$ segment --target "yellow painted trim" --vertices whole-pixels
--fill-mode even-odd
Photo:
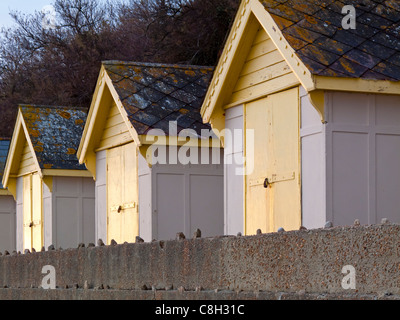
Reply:
[[[326,123],[325,118],[325,91],[321,90],[315,90],[308,93],[308,96],[311,103],[317,111],[321,119],[321,123]]]
[[[0,189],[0,196],[11,196],[12,194],[9,190],[5,189]]]
[[[30,170],[32,171],[28,171],[20,174],[10,176],[13,177],[17,177],[17,178],[32,174],[38,173],[38,171],[36,170]]]
[[[200,112],[203,118],[204,122],[209,122],[212,115],[217,104],[220,93],[228,77],[228,72],[237,53],[241,40],[245,39],[244,34],[247,26],[251,17],[251,11],[249,5],[249,0],[243,0],[240,5],[234,22],[229,34],[227,42],[223,50],[221,57],[215,70],[213,78],[206,94],[204,102]],[[249,42],[253,39],[247,39]]]
[[[9,151],[4,171],[2,183],[4,187],[9,189],[9,180],[14,177],[19,173],[13,173],[11,172],[13,164],[17,156],[17,147],[23,135],[26,140],[28,144],[33,157],[36,169],[31,172],[37,172],[41,177],[43,176],[30,138],[24,121],[22,113],[20,107],[18,110],[17,118],[13,133],[9,149]]]
[[[87,154],[90,141],[94,128],[96,121],[99,108],[106,85],[104,80],[104,76],[105,72],[104,66],[102,66],[96,87],[92,102],[90,107],[89,112],[80,143],[77,153],[80,165],[84,163]]]
[[[400,95],[400,82],[396,82],[379,80],[373,80],[354,78],[344,78],[334,77],[318,76],[314,76],[315,83],[316,85],[316,89],[322,90],[343,91],[347,91],[365,93],[385,94],[389,94]]]
[[[205,145],[206,143],[204,139],[184,137],[155,136],[151,135],[139,135],[139,139],[142,146],[151,145],[179,146],[196,147],[200,147]],[[220,139],[210,138],[207,145],[211,147],[222,148],[221,144]]]
[[[15,201],[17,198],[17,179],[15,178],[10,178],[8,182],[8,190],[13,196]]]
[[[139,147],[139,151],[142,156],[146,161],[149,168],[152,168],[152,153],[148,153],[148,149],[152,147],[152,145],[143,145]]]
[[[224,110],[221,109],[223,108],[220,108],[214,112],[211,116],[209,120],[211,126],[214,131],[218,137],[223,148],[225,145],[224,135],[225,123],[225,115]]]
[[[42,178],[44,184],[48,187],[50,192],[53,192],[53,177],[51,176],[44,176],[43,179]]]
[[[274,88],[266,90],[262,94],[245,99],[229,104],[225,105],[224,108],[225,110],[228,109],[235,107],[242,104],[250,103],[256,100],[258,100],[264,98],[269,95],[274,93],[278,93],[282,91],[286,91],[287,90],[298,86],[300,82],[297,81],[293,82],[289,82],[284,86],[281,87],[277,90]]]
[[[86,154],[86,158],[85,165],[87,169],[91,174],[94,180],[96,180],[96,160],[97,162],[96,153],[94,152],[89,152]]]
[[[298,78],[303,87],[308,91],[311,91],[315,89],[315,86],[311,72],[308,69],[304,64],[297,56],[294,49],[290,45],[271,16],[266,10],[262,4],[259,0],[251,0],[250,3],[251,9],[254,14],[273,42],[286,61],[293,71]]]
[[[117,107],[118,108],[125,123],[131,135],[133,140],[136,144],[138,146],[140,146],[140,140],[137,132],[134,128],[130,121],[129,121],[127,113],[124,107],[123,106],[118,94],[115,89],[113,83],[112,85],[112,81],[106,72],[105,71],[104,76],[105,82],[107,83],[108,87]]]
[[[11,142],[10,143],[9,151],[6,163],[4,170],[2,182],[3,186],[6,188],[8,187],[9,181],[11,174],[12,159],[13,159],[16,152],[16,149],[19,135],[20,135],[22,116],[22,114],[20,110],[18,110],[17,118]]]
[[[43,170],[43,174],[44,176],[61,177],[92,177],[92,175],[89,171],[85,170],[73,170],[55,169],[45,169]]]
[[[38,161],[33,145],[31,140],[24,120],[22,119],[21,123],[25,133],[26,139],[33,157],[34,162],[36,167],[36,172],[39,174],[40,178],[43,178],[43,174]]]

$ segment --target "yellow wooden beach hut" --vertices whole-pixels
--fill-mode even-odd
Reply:
[[[90,174],[83,165],[79,165],[76,154],[87,116],[86,110],[80,108],[64,107],[20,105],[3,177],[3,184],[13,195],[17,202],[16,217],[16,244],[17,250],[22,252],[27,249],[41,250],[43,246],[47,247],[51,245],[64,248],[77,247],[80,242],[88,243],[94,241],[94,182]]]
[[[397,31],[400,13],[397,6],[389,1],[380,3],[372,1],[353,2],[356,15],[348,16],[343,3],[331,1],[304,1],[243,0],[239,9],[201,110],[204,123],[210,123],[220,137],[225,147],[225,190],[225,226],[227,235],[242,232],[253,235],[259,228],[264,232],[276,231],[281,227],[287,230],[297,229],[302,225],[311,228],[323,227],[327,220],[336,225],[348,225],[359,219],[362,224],[377,223],[384,217],[400,223],[400,196],[400,105],[400,49]],[[347,28],[347,20],[355,18],[356,29]],[[243,130],[241,135],[226,134],[235,130]],[[243,169],[246,174],[240,176],[237,169]],[[242,156],[246,161],[233,161]]]
[[[10,143],[10,139],[6,138],[0,138],[0,251],[3,252],[6,250],[10,253],[16,249],[15,223],[16,219],[16,204],[15,200],[10,192],[5,188],[3,186],[1,182],[8,153]]]
[[[96,180],[96,238],[109,243],[114,239],[117,243],[128,242],[135,242],[138,235],[147,242],[156,239],[167,240],[176,237],[178,231],[190,235],[199,227],[203,232],[203,237],[223,234],[223,168],[222,149],[216,136],[210,133],[210,127],[202,123],[200,108],[212,74],[212,68],[204,67],[113,61],[109,61],[102,64],[101,70],[78,153],[80,163],[85,164]],[[188,153],[193,161],[179,161],[178,155]],[[213,156],[218,161],[212,161]]]

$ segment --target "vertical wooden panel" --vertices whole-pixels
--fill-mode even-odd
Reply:
[[[123,177],[122,156],[122,147],[112,149],[107,150],[107,208],[108,212],[107,221],[107,241],[109,245],[112,239],[116,240],[114,241],[120,242],[122,238],[121,233],[121,221],[122,223],[121,215],[115,208],[123,205],[122,192]]]
[[[107,151],[101,151],[96,153],[96,180],[95,203],[95,224],[96,222],[95,236],[96,240],[101,239],[106,241],[107,237],[107,179]]]
[[[134,242],[139,233],[138,205],[137,150],[135,143],[131,143],[123,146],[107,150],[107,205],[108,209],[107,236],[108,244],[113,239],[119,243],[124,242]]]
[[[16,216],[15,212],[16,208],[16,204],[13,197],[6,195],[0,197],[0,251],[8,250],[10,252],[16,249],[15,238],[15,234],[16,226],[15,224]]]
[[[42,180],[38,174],[33,174],[32,179],[32,219],[33,223],[32,232],[32,247],[38,251],[42,248],[43,244],[43,225],[42,221],[43,211],[43,199],[42,194],[43,196]]]
[[[279,227],[283,227],[287,230],[295,230],[299,228],[301,224],[301,200],[300,177],[300,148],[299,125],[299,95],[298,88],[294,88],[280,93],[269,96],[269,105],[271,109],[271,116],[268,123],[270,128],[269,169],[272,174],[276,174],[278,181],[272,183],[270,188],[273,192],[273,231],[276,231]],[[293,179],[290,178],[293,173]]]
[[[32,230],[31,226],[32,220],[32,175],[28,175],[23,177],[23,250],[32,248]]]
[[[254,130],[254,141],[246,140],[246,167],[254,166],[254,170],[246,175],[246,234],[254,234],[258,228],[269,233],[280,227],[290,230],[299,228],[301,221],[300,177],[299,112],[299,96],[298,87],[290,90],[284,91],[246,105],[246,130]],[[267,189],[263,186],[266,177],[270,183]],[[254,147],[254,155],[249,152]]]
[[[139,199],[139,225],[140,237],[146,241],[151,241],[153,238],[153,230],[152,226],[153,222],[152,194],[152,171],[143,155],[140,152],[138,155],[138,171]]]
[[[239,172],[243,172],[244,164],[241,162],[244,156],[243,145],[243,128],[244,124],[243,107],[242,105],[226,110],[226,120],[225,125],[226,131],[230,133],[225,135],[224,162],[224,181],[225,196],[224,215],[225,235],[235,235],[239,232],[244,233],[244,176]]]
[[[135,144],[131,143],[122,147],[123,153],[123,174],[122,179],[124,182],[124,186],[122,190],[123,196],[123,204],[128,207],[123,210],[122,219],[122,234],[124,241],[130,242],[134,242],[139,233],[138,202],[138,151]]]
[[[253,172],[249,172],[246,176],[246,205],[245,230],[246,234],[255,234],[258,229],[268,231],[272,230],[269,217],[270,211],[271,192],[267,192],[263,185],[264,180],[268,175],[268,150],[269,146],[268,141],[268,97],[246,105],[245,119],[246,131],[250,130],[254,130],[254,154],[250,152],[251,145],[251,141],[246,141],[246,161],[248,169],[250,162],[254,168]]]
[[[22,252],[24,247],[24,219],[23,198],[23,187],[24,183],[23,181],[23,177],[19,177],[18,179],[17,177],[17,187],[16,208],[16,250]]]

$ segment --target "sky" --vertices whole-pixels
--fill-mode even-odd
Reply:
[[[0,27],[11,27],[13,24],[13,19],[9,15],[10,10],[17,10],[27,14],[31,14],[37,11],[41,11],[44,6],[52,4],[54,2],[51,0],[0,0]]]

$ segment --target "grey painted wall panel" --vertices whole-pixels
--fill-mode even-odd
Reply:
[[[107,189],[106,185],[107,175],[107,170],[106,151],[101,151],[96,154],[96,182],[95,199],[96,197],[95,206],[95,236],[96,240],[101,239],[106,243],[107,237]]]
[[[183,232],[187,234],[189,230],[185,229],[185,175],[181,174],[157,173],[155,188],[156,192],[156,200],[155,211],[157,218],[156,223],[157,233],[156,237],[160,240],[167,240],[174,239],[177,232]]]
[[[152,203],[152,179],[151,175],[152,173],[151,169],[147,163],[146,159],[139,153],[138,167],[139,181],[139,233],[140,237],[146,241],[151,241],[153,232],[152,224],[153,220],[152,218],[153,214]]]
[[[325,128],[318,113],[311,103],[304,89],[301,88],[300,92],[301,106],[301,128],[300,132],[301,140],[301,162],[302,206],[302,225],[309,229],[323,227],[326,221],[326,200],[325,186],[326,182],[325,159]]]
[[[16,250],[16,203],[13,196],[0,196],[0,251],[3,252],[7,250],[10,252]]]
[[[223,182],[223,150],[218,149],[218,158],[222,164],[197,164],[182,165],[184,164],[163,165],[157,164],[152,167],[152,176],[153,238],[160,240],[174,239],[177,232],[182,232],[188,237],[192,236],[193,231],[200,226],[203,236],[211,236],[222,235],[224,231],[223,220],[223,203],[224,199]],[[216,150],[207,150],[211,160],[212,152],[216,153]],[[211,204],[215,208],[210,212],[206,212]],[[201,151],[197,154],[201,157]],[[210,202],[209,206],[206,202]]]
[[[327,146],[327,208],[328,216],[337,224],[352,224],[356,218],[367,224],[379,223],[382,217],[386,217],[396,223],[400,222],[399,202],[400,186],[399,180],[400,140],[400,97],[392,95],[380,95],[332,92],[326,95],[326,105],[328,120],[326,140]]]
[[[43,214],[44,220],[43,224],[44,232],[44,244],[45,248],[48,248],[52,244],[54,226],[53,225],[53,197],[51,192],[47,185],[43,183]]]
[[[202,231],[202,235],[206,237],[218,235],[221,235],[222,227],[224,224],[222,193],[224,187],[223,183],[224,181],[222,176],[218,176],[196,175],[194,174],[189,176],[190,182],[189,196],[190,198],[190,231],[189,235],[191,236],[198,227]],[[218,190],[222,190],[219,193]]]
[[[22,177],[18,178],[17,179],[17,184],[16,189],[17,193],[16,202],[16,235],[17,233],[16,240],[16,250],[19,251],[23,252],[23,181]]]
[[[235,235],[239,232],[244,233],[244,179],[242,175],[238,175],[237,172],[243,170],[243,166],[240,161],[244,156],[243,147],[243,131],[244,125],[243,110],[243,106],[241,105],[226,110],[226,120],[225,124],[226,128],[226,132],[230,132],[231,134],[228,133],[225,138],[224,159],[224,233],[227,235]],[[237,133],[241,130],[242,134],[233,133],[236,128]]]
[[[55,203],[53,210],[53,243],[56,247],[69,248],[77,247],[79,243],[83,242],[87,244],[95,242],[95,183],[92,178],[70,177],[53,177],[53,196]]]

